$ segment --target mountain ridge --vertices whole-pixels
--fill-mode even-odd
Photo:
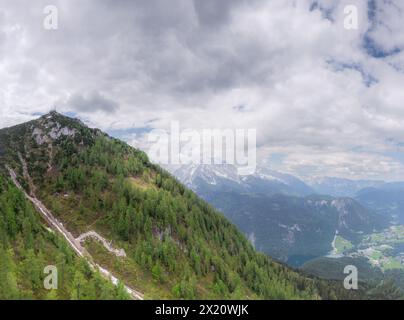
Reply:
[[[206,188],[213,188],[229,191],[235,191],[246,193],[259,193],[270,194],[283,193],[295,195],[308,195],[315,192],[301,180],[291,175],[275,171],[261,166],[257,167],[255,173],[248,175],[239,175],[237,171],[237,166],[226,164],[215,164],[203,165],[189,164],[169,171],[188,187],[195,191]]]
[[[112,257],[102,245],[90,240],[85,245],[97,263],[115,273],[130,285],[140,288],[147,298],[238,298],[315,298],[357,297],[359,293],[346,292],[340,284],[307,277],[256,252],[239,231],[220,214],[182,185],[163,169],[150,163],[144,153],[95,129],[88,128],[80,122],[56,113],[51,113],[28,123],[0,130],[0,163],[5,177],[4,164],[15,170],[17,179],[28,193],[34,186],[37,197],[76,237],[92,229],[104,237],[110,239],[128,253],[128,257]],[[26,172],[30,174],[31,184],[27,179]]]
[[[378,186],[384,184],[385,182],[381,180],[354,180],[335,177],[330,177],[327,176],[323,177],[319,177],[307,180],[308,185],[312,187],[316,192],[322,194],[326,194],[338,197],[354,197],[361,190],[365,188]]]
[[[260,167],[255,174],[250,176],[238,176],[235,166],[225,165],[203,166],[184,166],[173,173],[204,199],[221,211],[244,232],[257,249],[276,258],[297,266],[305,260],[319,256],[326,255],[332,250],[332,243],[336,233],[350,241],[357,242],[363,233],[368,233],[387,226],[380,216],[376,214],[370,209],[364,207],[352,197],[339,197],[317,194],[300,180],[290,175],[284,174]]]

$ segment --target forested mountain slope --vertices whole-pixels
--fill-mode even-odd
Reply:
[[[0,299],[129,299],[128,295],[122,287],[113,285],[98,273],[94,273],[83,259],[76,256],[63,239],[53,232],[48,231],[41,222],[38,215],[30,204],[26,200],[23,194],[7,179],[0,176]],[[58,267],[58,289],[49,291],[44,289],[44,266],[52,265]]]
[[[388,221],[371,210],[362,206],[352,198],[334,198],[329,196],[315,195],[302,197],[280,194],[270,195],[249,193],[213,191],[207,189],[198,192],[199,195],[219,210],[225,213],[226,217],[236,225],[250,240],[258,250],[294,266],[298,266],[306,261],[316,257],[327,255],[332,249],[332,243],[336,233],[356,244],[364,234],[371,233],[375,230],[381,230],[388,226]]]
[[[15,171],[19,181],[29,194],[38,198],[77,239],[86,232],[93,231],[112,242],[114,247],[123,249],[126,256],[118,256],[106,250],[100,242],[87,240],[85,246],[97,263],[111,271],[126,284],[144,293],[145,298],[193,298],[302,299],[356,298],[365,296],[363,290],[353,292],[344,289],[341,282],[324,281],[305,276],[256,252],[240,232],[220,214],[158,166],[151,164],[144,153],[108,136],[97,129],[90,129],[78,121],[53,112],[36,120],[17,126],[0,130],[0,170],[2,177],[1,198],[6,204],[0,207],[1,216],[0,237],[2,241],[0,254],[6,255],[7,271],[1,270],[0,274],[11,282],[5,286],[15,286],[15,275],[20,273],[14,264],[25,265],[26,273],[32,273],[31,267],[41,269],[43,264],[66,264],[71,270],[60,284],[69,288],[57,298],[65,298],[72,295],[77,271],[84,275],[89,286],[101,285],[98,276],[84,270],[65,242],[43,228],[33,210],[26,202],[20,192],[10,185],[6,164]],[[35,285],[25,284],[29,297],[42,298],[46,296],[35,278]],[[121,297],[122,290],[110,288],[102,291],[104,297]],[[89,293],[88,298],[100,298],[100,290],[96,290],[98,297]],[[33,259],[38,263],[24,263],[26,258]],[[21,282],[27,278],[21,274]]]

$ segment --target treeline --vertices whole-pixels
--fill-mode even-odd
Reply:
[[[22,193],[7,179],[0,175],[0,299],[125,299],[129,298],[122,285],[117,287],[107,281],[99,274],[92,271],[84,260],[75,256],[74,252],[70,249],[64,240],[45,228],[40,220],[39,215],[27,201]],[[48,290],[44,288],[44,279],[46,275],[43,269],[49,265],[57,266],[58,276],[58,288],[54,290]]]

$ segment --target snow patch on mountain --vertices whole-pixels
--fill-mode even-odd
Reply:
[[[228,191],[233,188],[238,191],[264,193],[272,194],[279,193],[302,195],[310,194],[312,191],[305,183],[297,178],[290,175],[278,172],[262,167],[258,167],[255,173],[250,175],[238,175],[237,166],[227,164],[213,165],[198,165],[192,164],[182,166],[173,170],[168,169],[182,182],[193,190],[198,190],[202,185],[222,187]]]

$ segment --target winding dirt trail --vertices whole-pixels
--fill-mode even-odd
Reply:
[[[126,255],[122,249],[116,249],[109,245],[105,239],[93,231],[82,235],[76,239],[53,215],[35,196],[31,190],[31,195],[27,194],[20,184],[14,171],[6,165],[6,168],[9,172],[11,178],[16,187],[22,191],[27,199],[30,201],[41,214],[50,226],[61,234],[76,253],[81,257],[85,258],[87,262],[93,270],[98,270],[103,277],[111,281],[114,285],[118,285],[119,281],[111,272],[97,264],[88,252],[81,244],[86,238],[91,237],[95,238],[108,246],[106,246],[107,250],[118,256],[117,254],[122,257],[122,253]],[[144,298],[143,294],[125,285],[124,284],[125,289],[131,296],[134,300],[143,300]]]
[[[88,239],[94,239],[102,243],[103,246],[111,253],[118,257],[126,257],[126,254],[124,250],[115,248],[111,245],[111,242],[109,242],[95,231],[90,231],[81,235],[77,238],[76,239],[80,244],[85,242]]]

